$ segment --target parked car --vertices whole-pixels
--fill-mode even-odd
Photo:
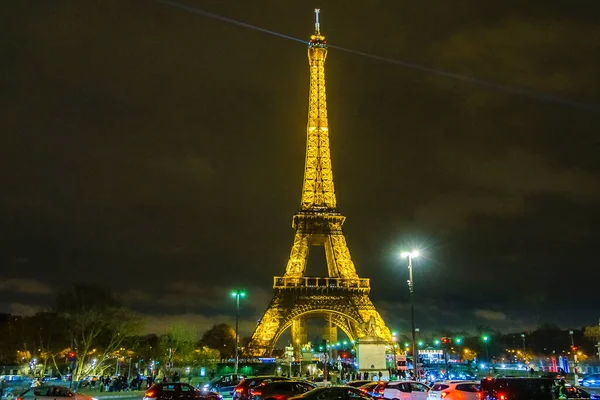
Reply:
[[[236,387],[233,394],[232,400],[248,400],[250,390],[251,390],[262,385],[265,385],[271,382],[280,381],[286,381],[290,379],[284,377],[278,376],[256,376],[258,377],[247,378],[243,379]]]
[[[235,374],[227,374],[214,379],[205,384],[201,386],[201,390],[206,393],[211,392],[216,392],[220,394],[224,397],[233,397],[235,389],[241,381],[245,378],[243,375]]]
[[[362,392],[371,397],[379,397],[376,393],[376,391],[377,387],[381,385],[383,386],[383,383],[379,382],[369,381],[370,382],[365,384],[358,388],[362,391]]]
[[[428,395],[429,389],[427,385],[414,381],[393,381],[385,384],[383,388],[383,397],[387,399],[398,400],[426,400]]]
[[[373,399],[360,390],[356,388],[345,386],[332,386],[330,387],[322,387],[314,389],[299,395],[288,398],[288,400],[371,400]]]
[[[222,400],[222,396],[215,392],[205,392],[185,383],[158,383],[153,385],[148,389],[146,391],[142,400],[191,400],[195,399],[202,400]]]
[[[316,387],[314,384],[303,381],[275,381],[277,382],[272,382],[262,385],[250,390],[249,397],[250,400],[285,400],[291,397],[310,391]]]
[[[312,382],[318,387],[326,387],[331,386],[331,381],[327,381],[323,376],[319,376],[312,379]]]
[[[600,374],[591,374],[584,376],[581,380],[581,386],[588,387],[596,388],[600,388]]]
[[[371,380],[356,380],[354,381],[350,381],[346,383],[346,386],[349,386],[358,388],[370,383],[374,382]]]
[[[522,399],[553,400],[556,396],[556,380],[547,378],[486,378],[481,381],[482,398],[485,400],[503,400]],[[566,394],[568,399],[592,399],[593,397],[583,389],[577,388],[570,385],[566,385]]]
[[[436,400],[440,399],[449,400],[481,400],[482,395],[480,388],[480,382],[474,381],[464,381],[456,381],[438,382],[433,385],[428,393],[427,400]]]
[[[17,400],[31,400],[35,399],[44,400],[95,400],[89,395],[81,393],[77,393],[63,386],[43,385],[33,388],[31,388],[20,394],[17,398]]]

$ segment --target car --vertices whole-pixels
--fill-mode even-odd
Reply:
[[[383,389],[383,396],[385,399],[400,400],[410,399],[415,400],[426,400],[430,389],[427,385],[414,381],[393,381],[386,383]],[[380,393],[382,389],[378,389]]]
[[[194,399],[203,400],[222,400],[222,396],[215,392],[204,392],[186,383],[179,383],[172,382],[168,383],[158,383],[154,384],[148,389],[146,391],[142,400],[190,400]]]
[[[245,376],[237,374],[227,374],[214,379],[208,382],[201,386],[201,390],[205,393],[212,392],[216,392],[220,394],[224,397],[233,397],[235,389],[239,384],[239,383],[245,379]]]
[[[331,386],[331,381],[327,381],[323,376],[319,376],[314,378],[313,377],[312,382],[318,387],[326,387]]]
[[[349,381],[344,385],[349,386],[359,388],[369,383],[371,383],[374,381],[370,380],[357,380],[353,381]]]
[[[581,386],[585,387],[600,388],[600,374],[592,374],[584,376],[581,380]]]
[[[528,399],[533,398],[541,400],[550,400],[554,397],[553,393],[556,380],[548,378],[493,378],[489,377],[481,380],[480,385],[483,400],[498,400],[521,399]]]
[[[381,382],[369,381],[369,383],[367,383],[359,387],[360,390],[367,395],[371,397],[379,397],[376,393],[376,388],[382,384]],[[383,395],[383,391],[382,394],[380,395]]]
[[[372,398],[356,388],[345,386],[331,386],[329,387],[319,387],[299,395],[288,398],[288,400],[372,400]]]
[[[272,382],[262,385],[250,390],[249,399],[254,400],[285,400],[289,398],[309,391],[315,388],[314,384],[302,381],[293,381],[278,381]]]
[[[28,389],[17,397],[17,400],[67,400],[97,400],[86,394],[75,392],[63,386],[46,385],[42,385],[37,387]]]
[[[266,385],[268,383],[278,381],[286,381],[290,379],[280,376],[272,376],[268,375],[266,376],[258,376],[250,378],[246,378],[241,381],[236,387],[232,396],[232,400],[247,400],[250,394],[250,390],[252,390],[262,385]]]
[[[436,400],[440,399],[451,400],[480,400],[482,396],[480,388],[480,382],[474,381],[462,381],[454,381],[438,382],[433,385],[428,393],[427,400]]]

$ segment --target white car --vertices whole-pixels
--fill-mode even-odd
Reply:
[[[391,381],[386,384],[383,392],[383,396],[385,399],[398,400],[426,400],[429,392],[429,387],[419,382],[413,381]]]
[[[449,381],[445,382],[436,382],[429,391],[427,399],[430,400],[477,400],[481,399],[481,391],[479,382],[473,381]]]

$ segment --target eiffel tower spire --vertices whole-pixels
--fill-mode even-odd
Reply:
[[[310,39],[308,49],[308,54],[310,69],[309,105],[307,131],[307,142],[304,177],[302,190],[301,205],[302,210],[319,210],[323,209],[336,210],[336,198],[334,188],[332,167],[330,153],[325,80],[325,62],[327,54],[326,39],[320,34],[319,9],[315,9],[316,20],[315,25],[315,32]]]
[[[310,71],[310,79],[306,157],[300,210],[294,215],[292,226],[295,231],[294,240],[284,276],[274,278],[274,295],[265,313],[259,322],[245,353],[253,357],[269,354],[282,333],[291,328],[295,350],[299,352],[299,345],[306,343],[306,318],[317,317],[329,320],[328,338],[336,337],[338,328],[342,329],[350,340],[364,336],[367,331],[365,325],[373,326],[375,334],[391,343],[391,333],[369,298],[370,280],[358,276],[347,246],[342,228],[345,218],[337,209],[330,153],[325,83],[325,61],[327,54],[326,41],[320,30],[319,11],[315,9],[315,31],[308,44],[308,55]],[[305,277],[306,267],[309,250],[313,246],[324,246],[328,273],[327,277]]]

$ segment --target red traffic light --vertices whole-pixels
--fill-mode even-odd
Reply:
[[[440,338],[442,344],[444,345],[448,345],[452,343],[452,339],[448,337],[444,337]]]
[[[576,352],[578,348],[577,346],[573,345],[572,347],[571,345],[571,350],[574,352]]]
[[[76,353],[72,351],[68,353],[68,357],[70,361],[74,361],[76,357]]]

